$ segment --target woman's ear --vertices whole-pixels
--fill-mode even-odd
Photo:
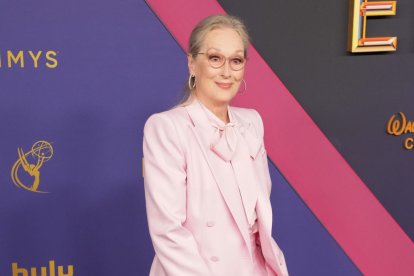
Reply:
[[[192,55],[191,54],[187,54],[188,64],[188,68],[190,76],[191,75],[195,75],[195,61]]]

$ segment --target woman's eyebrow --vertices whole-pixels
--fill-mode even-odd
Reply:
[[[213,50],[211,49],[216,50],[222,52],[222,50],[218,48],[212,47],[208,48],[207,47],[207,52],[209,50]],[[239,49],[234,51],[235,53],[238,52],[244,52],[244,50],[243,49]]]
[[[211,50],[214,50],[221,53],[223,52],[219,49],[214,47],[211,47],[209,48],[204,52],[207,52]],[[234,51],[232,55],[239,53],[244,53],[244,50],[243,49],[239,49],[239,50]]]

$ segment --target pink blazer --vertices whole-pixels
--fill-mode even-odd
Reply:
[[[144,158],[144,175],[146,206],[149,230],[156,254],[151,267],[150,275],[157,276],[234,276],[255,276],[246,274],[243,264],[251,258],[251,244],[248,230],[249,226],[243,208],[240,204],[240,194],[225,182],[235,175],[228,175],[220,169],[224,161],[211,151],[212,128],[199,103],[195,100],[190,104],[152,115],[145,124],[143,148]],[[263,124],[260,116],[255,110],[229,106],[231,113],[245,131],[245,139],[257,139],[260,146],[251,153],[250,164],[241,165],[240,176],[260,184],[255,203],[261,247],[266,263],[268,275],[286,276],[288,273],[283,253],[271,235],[272,215],[270,200],[271,182],[265,149],[263,145]]]

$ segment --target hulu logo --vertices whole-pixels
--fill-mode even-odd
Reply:
[[[38,268],[34,267],[31,267],[30,270],[23,267],[19,267],[17,262],[12,263],[12,276],[73,276],[73,265],[68,265],[65,272],[63,266],[58,266],[56,272],[55,264],[54,260],[51,260],[48,267],[42,267]]]

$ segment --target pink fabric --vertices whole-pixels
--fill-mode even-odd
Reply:
[[[251,157],[247,146],[242,143],[238,146],[231,162],[225,161],[211,150],[211,139],[215,133],[210,121],[198,101],[194,101],[189,105],[153,115],[146,122],[144,130],[144,177],[148,224],[156,255],[149,275],[187,276],[193,275],[226,276],[231,275],[252,276],[252,262],[260,272],[267,270],[266,275],[275,275],[284,276],[288,274],[283,254],[271,235],[272,213],[269,196],[271,185],[266,153],[263,147],[255,160]],[[253,110],[230,107],[234,119],[254,136],[263,140],[263,130],[260,116]],[[258,232],[260,237],[261,253],[253,244],[248,220],[244,208],[253,201],[252,212],[256,211]],[[257,187],[257,194],[244,193],[244,197],[252,197],[241,200],[242,190],[250,187],[242,187],[242,180]],[[265,260],[266,266],[260,263],[260,255]]]

